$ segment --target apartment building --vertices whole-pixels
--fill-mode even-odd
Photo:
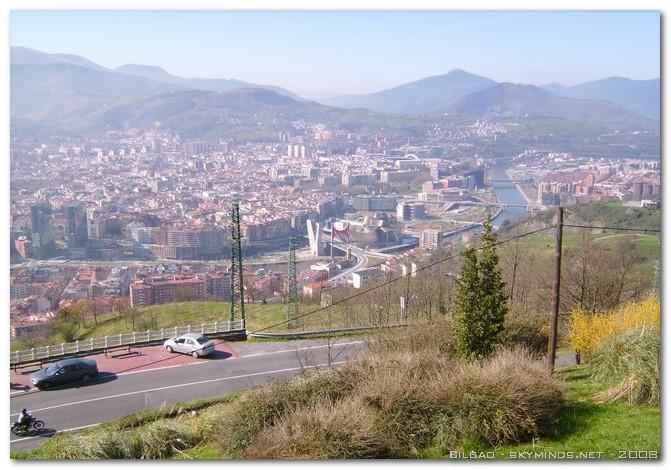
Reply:
[[[205,278],[196,276],[172,275],[174,276],[156,276],[138,281],[130,285],[130,303],[133,308],[157,304],[162,304],[187,300],[200,301],[206,300],[207,291]]]

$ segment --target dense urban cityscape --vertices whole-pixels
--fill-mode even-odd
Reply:
[[[235,145],[229,141],[183,139],[168,133],[131,131],[102,141],[46,140],[34,149],[14,145],[11,154],[11,337],[34,336],[57,309],[90,299],[100,311],[112,310],[116,298],[126,298],[132,307],[183,300],[230,299],[228,266],[231,204],[239,201],[245,257],[286,251],[291,234],[305,237],[312,222],[340,238],[344,226],[353,246],[394,249],[398,253],[410,249],[430,250],[451,242],[446,236],[483,221],[486,206],[498,212],[506,207],[491,190],[490,168],[502,161],[483,158],[437,159],[435,147],[383,135],[367,136],[333,131],[319,125],[298,136],[280,134],[276,143]],[[582,157],[558,150],[554,152],[527,151],[506,160],[507,174],[524,196],[530,211],[555,205],[610,200],[641,206],[660,204],[660,167],[659,160]],[[303,257],[313,264],[299,274],[299,288],[308,295],[324,281],[322,271],[330,275],[351,265],[345,260],[328,259],[334,255],[303,248]],[[286,269],[276,265],[276,269],[247,269],[247,295],[251,301],[281,297]],[[456,132],[490,138],[503,131],[501,123],[479,122]],[[362,275],[349,275],[349,283],[360,287]],[[400,265],[402,261],[387,260],[385,266]]]

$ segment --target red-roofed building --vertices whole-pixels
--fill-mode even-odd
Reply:
[[[321,293],[335,289],[336,284],[331,281],[324,280],[322,281],[312,282],[303,286],[303,294],[308,297],[312,298],[317,296]]]

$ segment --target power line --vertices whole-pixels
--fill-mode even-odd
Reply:
[[[410,273],[395,279],[391,279],[365,290],[359,292],[351,296],[333,303],[325,307],[322,307],[295,317],[296,319],[303,318],[356,298],[400,280],[413,275]],[[604,227],[581,225],[575,225],[563,224],[564,227],[583,228],[595,229],[649,232],[658,233],[662,231],[655,229],[640,229],[613,227]],[[546,231],[555,227],[554,225],[521,234],[508,239],[496,242],[492,246],[496,247],[515,240]],[[457,253],[417,269],[414,273],[434,267],[448,261],[463,256],[463,253]],[[278,323],[265,327],[255,332],[261,332],[287,323],[286,320]],[[372,267],[381,266],[385,261],[380,262],[371,266]],[[481,251],[482,247],[476,249]]]
[[[413,274],[409,272],[409,273],[398,278],[389,280],[365,290],[359,292],[351,296],[335,302],[325,307],[322,307],[295,317],[296,319],[305,317],[310,315],[315,314],[332,307],[356,298],[400,280],[409,277]],[[551,226],[521,234],[516,236],[494,244],[496,246],[521,238],[554,228]],[[464,255],[462,253],[457,253],[425,266],[416,270],[415,273],[430,268]],[[286,321],[282,321],[255,331],[255,333],[264,331],[287,323]],[[377,265],[383,264],[385,262],[382,262]]]
[[[658,229],[638,228],[631,228],[609,227],[596,226],[578,225],[565,224],[562,226],[566,227],[579,228],[595,229],[610,230],[629,231],[644,232],[642,233],[649,232],[659,233],[662,231]]]

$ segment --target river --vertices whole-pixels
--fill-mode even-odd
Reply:
[[[508,205],[505,210],[501,211],[492,219],[492,223],[497,226],[501,226],[505,222],[527,214],[526,207],[527,201],[506,173],[506,170],[510,167],[510,163],[499,163],[487,171],[489,178],[496,181],[492,185],[493,190],[500,202]],[[474,227],[455,234],[447,235],[443,240],[451,240],[460,239],[463,235],[471,233],[479,233],[483,230],[481,226]]]
[[[499,163],[490,170],[491,180],[499,180],[493,183],[493,191],[502,203],[510,205],[520,205],[524,207],[507,207],[505,211],[501,211],[493,220],[493,224],[501,226],[505,221],[527,214],[526,208],[527,202],[525,198],[517,188],[512,180],[509,182],[504,182],[500,180],[510,180],[505,172],[509,168],[509,164],[505,163]]]
[[[506,171],[510,167],[510,163],[504,162],[496,165],[488,171],[489,177],[493,180],[497,180],[493,184],[493,190],[500,202],[509,205],[506,209],[493,218],[492,223],[497,226],[501,226],[505,222],[527,214],[526,208],[527,202],[524,197],[516,187],[513,181],[507,176]],[[444,240],[452,240],[459,239],[464,235],[470,233],[480,233],[483,227],[479,225],[469,229],[465,230],[458,233],[445,236]],[[264,268],[286,272],[286,265],[279,263],[274,265],[263,266]],[[308,268],[315,261],[309,261],[305,262],[301,262],[303,266],[299,270]]]

